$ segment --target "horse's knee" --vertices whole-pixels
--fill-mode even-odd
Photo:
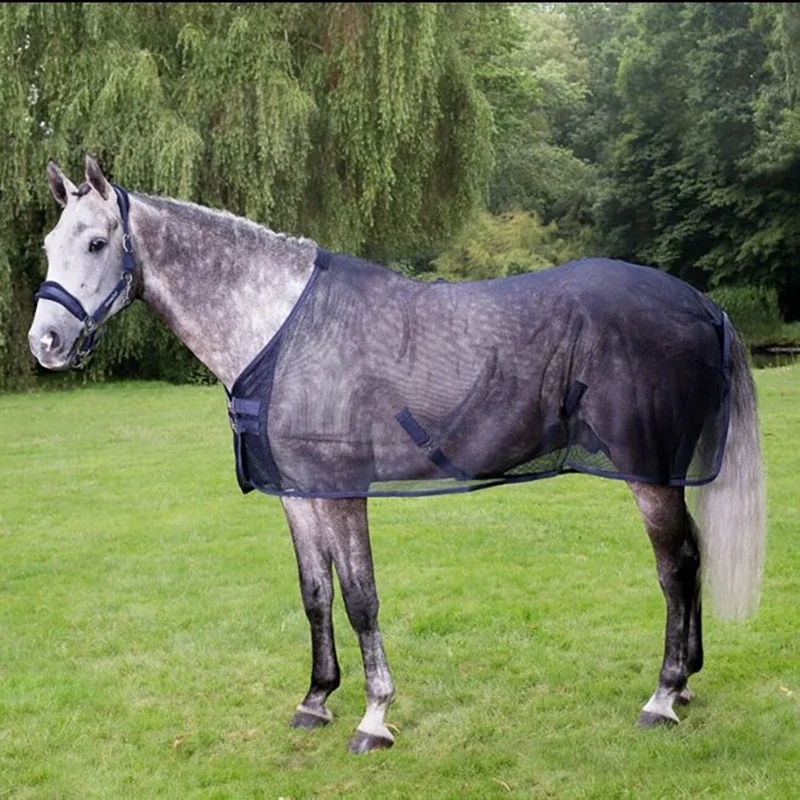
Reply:
[[[678,556],[682,571],[686,573],[693,581],[697,580],[700,568],[700,553],[698,545],[693,536],[689,535],[684,540],[679,551]]]
[[[667,592],[677,589],[687,602],[693,602],[699,580],[700,556],[697,546],[693,539],[687,537],[676,550],[662,550],[656,552],[657,569],[659,582],[663,590]]]
[[[331,585],[317,580],[311,580],[302,582],[301,589],[304,609],[309,622],[318,624],[323,622],[330,613],[333,600],[333,590]]]

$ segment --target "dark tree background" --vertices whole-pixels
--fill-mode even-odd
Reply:
[[[0,4],[0,131],[0,389],[31,384],[35,375],[25,336],[33,312],[32,293],[44,274],[41,238],[57,217],[44,177],[47,158],[53,156],[69,174],[80,176],[83,153],[91,150],[114,180],[133,189],[174,196],[239,213],[279,230],[310,235],[322,245],[388,262],[414,275],[480,278],[542,268],[579,255],[603,254],[664,268],[736,306],[759,303],[789,320],[800,318],[800,190],[800,5],[771,3],[359,4],[66,4]],[[141,307],[116,320],[87,377],[122,375],[187,380],[207,380],[205,370]]]

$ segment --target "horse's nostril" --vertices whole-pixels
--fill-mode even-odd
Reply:
[[[42,345],[45,351],[52,351],[58,348],[60,341],[58,335],[55,331],[51,330],[44,335],[41,340]]]

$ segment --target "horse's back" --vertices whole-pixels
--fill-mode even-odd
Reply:
[[[334,256],[284,332],[271,369],[268,436],[284,485],[308,493],[366,492],[372,482],[441,477],[441,468],[419,444],[426,437],[468,478],[553,473],[575,469],[662,483],[705,477],[718,449],[725,386],[722,311],[692,287],[658,270],[609,260],[585,259],[548,270],[489,281],[455,283],[415,281],[358,259]]]

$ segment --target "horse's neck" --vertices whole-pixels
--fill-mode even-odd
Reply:
[[[265,345],[287,317],[310,277],[317,247],[311,240],[288,238],[243,219],[189,204],[141,195],[132,195],[130,217],[136,262],[142,276],[142,299],[229,389],[244,368]]]

